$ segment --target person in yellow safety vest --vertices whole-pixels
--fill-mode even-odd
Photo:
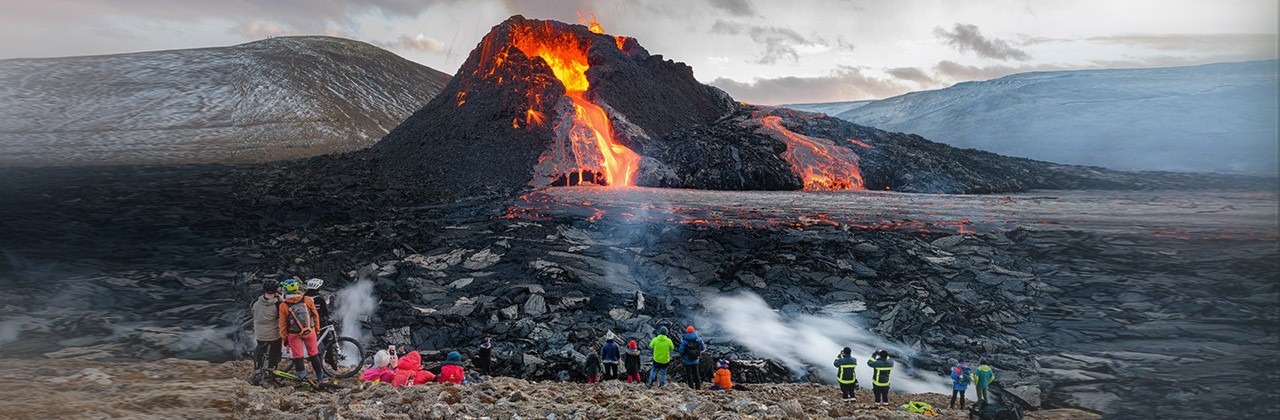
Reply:
[[[890,376],[894,363],[890,358],[886,350],[880,349],[872,355],[873,360],[868,360],[867,365],[874,370],[872,381],[873,389],[876,404],[885,406],[889,405],[889,400]]]
[[[856,359],[851,356],[851,348],[845,347],[837,357],[833,364],[838,370],[837,375],[837,379],[842,393],[843,401],[856,402],[855,392],[857,388],[856,370],[857,364]]]

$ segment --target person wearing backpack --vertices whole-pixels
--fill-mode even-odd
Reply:
[[[856,359],[851,356],[852,349],[845,346],[838,355],[833,364],[837,369],[837,378],[841,392],[843,401],[850,402],[856,402],[856,396],[857,384],[856,371],[857,363]]]
[[[872,355],[873,360],[868,360],[867,365],[873,369],[872,384],[876,404],[885,406],[889,405],[889,401],[890,375],[893,368],[894,364],[886,350],[880,349]]]
[[[467,382],[460,353],[456,351],[451,351],[446,357],[445,363],[440,369],[440,374],[437,378],[437,382],[442,383],[452,383],[465,385]]]
[[[693,389],[700,389],[701,383],[699,368],[701,354],[707,349],[704,341],[700,337],[693,326],[688,326],[681,342],[678,352],[682,357],[685,373],[686,383]]]
[[[303,358],[307,359],[315,372],[316,379],[322,383],[327,383],[328,379],[324,378],[321,363],[318,354],[317,332],[320,326],[318,320],[319,316],[311,298],[304,295],[299,291],[301,285],[298,279],[290,278],[281,283],[286,295],[278,307],[279,325],[282,340],[288,347],[292,356],[292,367],[298,378],[306,378],[306,373]]]
[[[280,301],[278,295],[279,283],[273,279],[267,279],[262,282],[262,295],[254,301],[251,307],[254,333],[257,344],[253,353],[254,363],[254,382],[259,378],[264,367],[269,370],[275,370],[281,360],[281,335],[279,327],[279,312],[278,305]]]
[[[968,386],[973,381],[973,374],[971,369],[965,362],[964,358],[959,358],[957,365],[952,368],[950,375],[953,380],[953,390],[950,401],[949,408],[954,408],[957,397],[959,397],[960,405],[961,410],[965,408],[965,402],[966,398],[965,393]]]
[[[632,340],[628,343],[628,348],[624,355],[624,363],[627,381],[629,383],[638,383],[641,381],[640,377],[640,373],[641,356],[636,341]]]
[[[988,401],[988,388],[991,382],[995,380],[995,375],[993,369],[987,365],[985,359],[979,358],[979,365],[976,370],[974,383],[976,388],[977,400],[984,403]]]
[[[665,326],[659,328],[657,335],[650,341],[649,346],[652,350],[653,354],[653,366],[650,373],[648,381],[648,386],[652,386],[656,375],[659,379],[659,386],[665,386],[666,382],[666,374],[668,366],[671,360],[670,356],[675,344],[667,335],[668,330]]]
[[[606,341],[600,349],[600,357],[604,367],[602,380],[616,379],[618,374],[618,366],[621,360],[620,348],[616,342],[614,333],[611,331],[606,334]]]

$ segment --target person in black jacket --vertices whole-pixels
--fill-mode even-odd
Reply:
[[[482,343],[478,351],[477,356],[475,359],[475,365],[479,373],[486,375],[486,376],[491,375],[490,369],[491,365],[491,353],[493,345],[491,337],[486,337],[484,343]]]
[[[584,366],[584,373],[587,378],[587,383],[595,383],[599,380],[600,360],[597,350],[588,353]]]
[[[873,360],[868,360],[867,365],[873,369],[872,384],[876,404],[885,406],[889,405],[889,398],[890,376],[894,363],[890,358],[886,350],[881,349],[872,354]]]
[[[636,341],[631,340],[628,345],[628,349],[624,355],[624,363],[626,372],[627,382],[630,383],[634,382],[638,383],[642,382],[640,377],[640,373],[641,354],[638,348]]]
[[[855,392],[857,388],[857,382],[855,369],[857,365],[856,359],[851,356],[851,348],[845,347],[836,358],[833,364],[837,369],[837,380],[839,384],[843,400],[848,402],[852,402],[856,401],[856,397]]]

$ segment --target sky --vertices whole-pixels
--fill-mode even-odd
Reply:
[[[580,15],[595,14],[607,33],[634,37],[651,53],[691,65],[700,81],[720,87],[742,102],[774,104],[881,99],[912,91],[942,88],[962,81],[985,80],[1025,71],[1173,66],[1277,58],[1277,0],[920,0],[872,1],[850,0],[470,0],[0,0],[0,59],[103,54],[232,45],[273,36],[294,35],[337,35],[374,44],[451,75],[490,28],[512,15],[577,22]]]

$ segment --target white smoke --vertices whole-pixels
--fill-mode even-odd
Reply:
[[[342,335],[355,338],[362,343],[368,343],[372,337],[370,332],[362,329],[362,320],[372,315],[380,303],[374,293],[374,283],[366,279],[362,279],[354,284],[348,286],[337,292],[334,312],[340,323]]]
[[[912,371],[903,362],[916,353],[905,345],[890,342],[872,333],[853,319],[828,316],[803,315],[785,318],[775,311],[757,294],[746,292],[734,296],[720,296],[712,299],[708,306],[715,318],[710,322],[717,332],[727,334],[729,339],[749,349],[754,353],[783,363],[795,372],[805,372],[816,367],[813,375],[827,382],[834,382],[835,372],[833,362],[844,347],[851,347],[853,356],[858,360],[857,374],[860,385],[869,386],[872,370],[865,363],[878,348],[888,350],[896,363],[891,376],[892,390],[896,392],[950,392],[951,382],[937,373]]]

